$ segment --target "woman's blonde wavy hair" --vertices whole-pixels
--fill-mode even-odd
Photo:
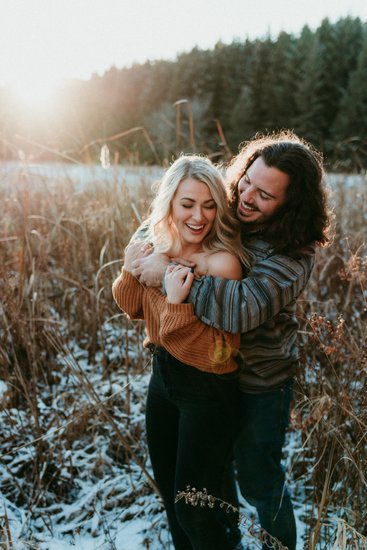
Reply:
[[[216,216],[211,230],[203,241],[203,251],[211,253],[222,251],[227,251],[237,256],[244,265],[249,266],[248,255],[241,244],[240,225],[229,209],[226,188],[221,173],[208,158],[197,155],[182,155],[170,166],[155,189],[157,194],[151,205],[151,213],[148,219],[148,230],[146,236],[148,241],[152,243],[155,249],[160,252],[168,253],[172,256],[179,255],[180,251],[180,237],[172,218],[172,202],[180,183],[187,178],[191,178],[207,185],[216,205]]]

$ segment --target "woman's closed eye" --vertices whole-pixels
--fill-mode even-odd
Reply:
[[[212,204],[204,205],[201,207],[204,209],[211,210],[217,207],[215,203]],[[191,204],[182,204],[181,206],[186,209],[189,209],[193,207],[195,205]]]

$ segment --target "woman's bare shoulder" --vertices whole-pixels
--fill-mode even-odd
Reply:
[[[237,256],[225,251],[220,251],[213,254],[207,255],[207,274],[211,276],[224,278],[229,279],[241,280],[243,277],[243,272],[242,268],[241,263]]]

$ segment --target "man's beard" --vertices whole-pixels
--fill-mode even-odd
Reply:
[[[240,221],[241,225],[240,232],[241,230],[241,238],[242,242],[245,242],[248,237],[257,233],[259,234],[263,233],[266,229],[266,224],[264,224],[253,222],[246,222]]]

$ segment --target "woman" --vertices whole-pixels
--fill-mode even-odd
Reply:
[[[237,365],[234,359],[239,343],[239,337],[208,326],[198,320],[191,305],[185,302],[195,275],[189,268],[179,265],[169,265],[165,278],[166,298],[158,288],[145,288],[131,273],[132,265],[139,244],[131,244],[126,250],[125,263],[121,274],[113,284],[113,295],[119,307],[133,319],[145,319],[147,332],[145,345],[153,348],[153,371],[149,386],[146,410],[147,439],[154,476],[164,501],[175,550],[227,550],[235,548],[228,538],[228,516],[219,506],[214,508],[189,506],[182,500],[175,503],[175,495],[189,486],[207,490],[209,494],[221,496],[221,483],[226,462],[231,452],[237,417]],[[153,204],[147,230],[146,239],[155,249],[172,257],[178,256],[191,259],[197,266],[198,271],[213,276],[240,280],[243,276],[241,262],[247,264],[247,258],[241,245],[237,223],[229,212],[224,184],[220,173],[208,159],[193,155],[181,157],[173,163],[164,176]]]

